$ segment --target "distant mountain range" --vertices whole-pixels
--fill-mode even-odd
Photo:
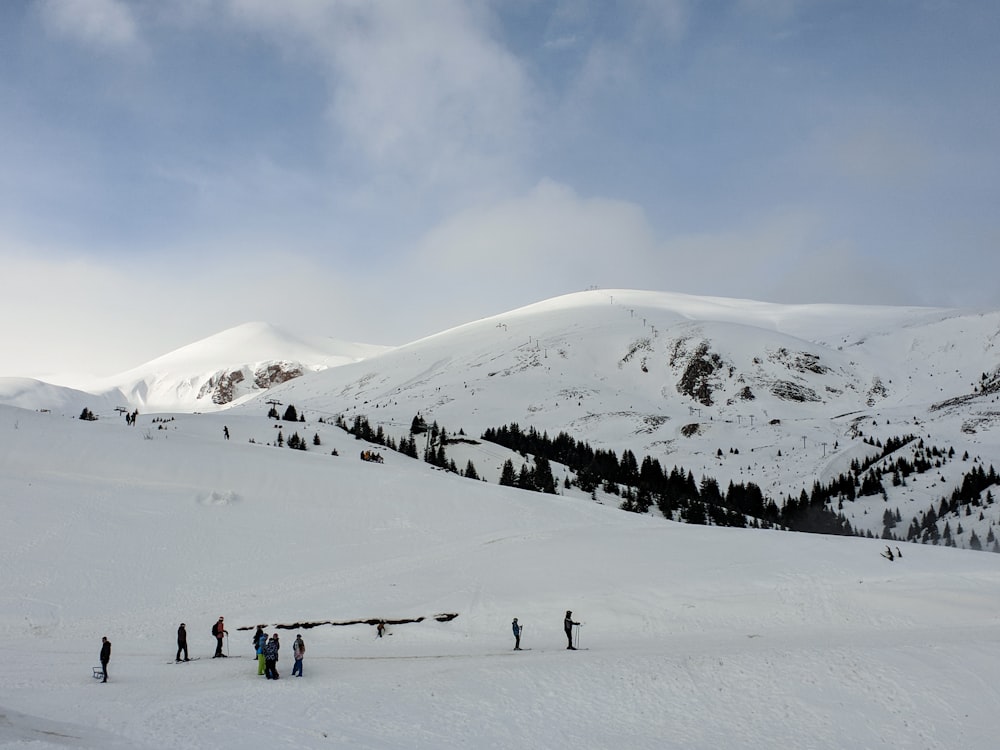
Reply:
[[[654,458],[666,469],[677,465],[697,478],[708,475],[722,486],[751,482],[777,503],[831,482],[854,469],[879,470],[872,462],[887,441],[908,436],[900,453],[878,458],[887,476],[902,456],[911,462],[925,448],[969,458],[942,463],[870,500],[858,498],[838,510],[856,531],[885,535],[884,510],[897,510],[899,535],[964,481],[971,465],[999,465],[1000,311],[836,305],[778,305],[752,301],[626,290],[596,290],[564,296],[463,325],[397,348],[352,344],[330,339],[303,339],[264,323],[247,324],[190,345],[108,380],[99,391],[72,390],[25,379],[0,379],[0,404],[70,412],[86,406],[102,417],[120,406],[145,413],[264,409],[263,400],[279,401],[322,419],[363,417],[389,435],[404,436],[416,415],[476,439],[487,429],[512,424],[553,436],[563,432],[594,447]],[[993,508],[963,523],[984,541],[1000,518]],[[496,480],[499,467],[482,468],[483,478]]]

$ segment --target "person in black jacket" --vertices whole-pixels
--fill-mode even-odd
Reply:
[[[183,650],[184,656],[183,661],[190,661],[188,652],[186,628],[185,624],[181,623],[177,632],[177,646],[178,646],[176,658],[177,663],[181,661],[181,654]]]
[[[564,630],[568,640],[567,650],[575,650],[575,646],[573,644],[572,631],[573,625],[579,625],[580,623],[572,620],[572,612],[567,610],[564,621]]]
[[[267,679],[279,679],[279,675],[276,666],[279,659],[279,650],[280,646],[277,633],[273,633],[265,646],[263,651],[265,659],[265,675]]]
[[[517,617],[514,617],[512,623],[512,629],[515,640],[514,650],[521,650],[520,645],[520,641],[521,633],[523,626],[519,625]]]
[[[111,644],[106,636],[102,638],[102,646],[100,654],[100,661],[102,666],[103,676],[102,682],[106,683],[108,676],[108,664],[110,660],[111,650]]]

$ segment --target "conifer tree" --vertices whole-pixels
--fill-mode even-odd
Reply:
[[[534,462],[535,466],[533,474],[533,482],[535,487],[538,491],[550,494],[556,494],[556,483],[552,473],[549,460],[542,456],[535,456]]]
[[[515,486],[517,481],[517,476],[511,459],[507,459],[502,467],[499,484],[505,486]]]
[[[477,480],[480,478],[471,459],[469,459],[464,472],[464,476],[467,478]]]
[[[974,530],[971,533],[969,541],[969,550],[982,551],[982,545],[979,539]]]

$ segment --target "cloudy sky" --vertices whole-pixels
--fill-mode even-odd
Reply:
[[[651,289],[774,301],[1000,307],[1000,4],[990,0],[478,0],[282,0],[9,0],[0,4],[0,257],[4,274],[0,375],[36,375],[73,369],[109,375],[235,325],[263,319],[301,333],[395,345],[534,301],[594,286]]]

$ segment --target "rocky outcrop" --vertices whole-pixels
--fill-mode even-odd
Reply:
[[[301,364],[288,362],[273,362],[260,365],[252,371],[249,367],[216,373],[205,382],[199,391],[198,399],[209,397],[215,405],[225,405],[250,392],[264,390],[302,376],[303,368]]]

